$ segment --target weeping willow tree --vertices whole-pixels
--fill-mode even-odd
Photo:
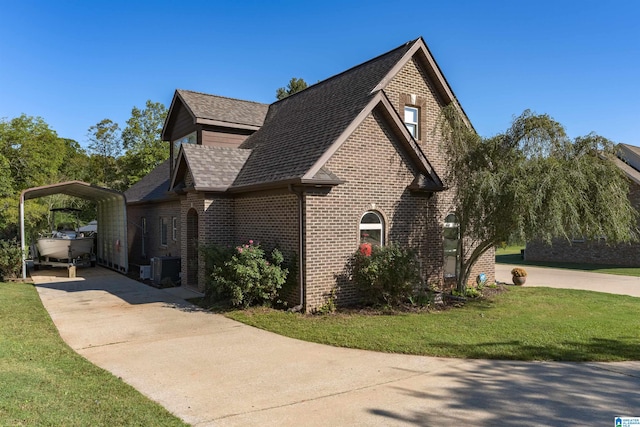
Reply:
[[[615,145],[607,139],[595,134],[569,139],[562,125],[546,114],[537,115],[527,110],[520,115],[504,133],[488,138],[479,137],[464,121],[457,109],[451,106],[444,109],[442,117],[443,147],[448,160],[447,182],[454,193],[454,201],[460,234],[458,252],[460,256],[460,273],[457,279],[457,290],[464,293],[474,265],[484,253],[502,242],[512,239],[523,241],[539,239],[549,243],[553,237],[569,239],[576,236],[591,238],[605,237],[609,243],[629,242],[638,238],[637,212],[630,203],[628,182],[622,171],[615,164]]]

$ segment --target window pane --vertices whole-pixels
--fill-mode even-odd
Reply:
[[[455,256],[446,256],[444,260],[444,276],[447,277],[456,277],[456,268],[457,260]]]
[[[376,214],[372,212],[367,212],[363,217],[361,221],[362,224],[381,224],[381,220],[380,217]]]
[[[455,214],[448,214],[444,221],[446,225],[447,224],[457,224],[458,222],[457,218]]]
[[[407,107],[405,107],[405,122],[410,123],[417,123],[418,119],[418,112],[417,108]]]
[[[410,135],[415,138],[416,136],[416,132],[417,126],[414,124],[408,124],[407,122],[406,126],[409,131]]]
[[[376,229],[372,230],[360,230],[360,243],[369,243],[376,246],[380,246],[382,242],[382,230]]]

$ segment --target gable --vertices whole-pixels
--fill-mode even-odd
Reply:
[[[239,187],[255,186],[268,183],[298,181],[313,178],[320,168],[315,168],[312,175],[309,171],[361,113],[375,96],[372,90],[406,52],[411,47],[408,43],[389,52],[290,96],[271,105],[263,126],[242,144],[241,148],[251,148],[253,151],[234,186]]]
[[[191,144],[183,144],[180,149],[176,167],[171,182],[171,188],[176,191],[193,189],[197,191],[224,192],[232,185],[250,154],[250,150],[228,147],[215,146],[211,147]]]
[[[163,140],[172,141],[196,130],[196,125],[221,127],[235,129],[241,129],[255,131],[261,126],[267,113],[268,105],[251,101],[242,100],[178,89],[175,93],[163,128],[162,136]]]
[[[410,190],[428,192],[441,191],[445,189],[444,185],[424,154],[409,134],[405,126],[398,119],[397,114],[391,109],[388,101],[385,97],[379,96],[380,101],[374,104],[363,119],[355,122],[353,127],[344,136],[344,140],[337,142],[320,160],[309,172],[308,176],[314,174],[318,170],[328,169],[341,179],[348,181],[349,178],[343,177],[341,169],[335,169],[334,159],[337,154],[344,151],[343,146],[350,143],[351,157],[363,159],[372,154],[372,147],[376,145],[378,153],[386,150],[388,155],[395,152],[393,156],[399,159],[398,169],[392,172],[400,175],[400,170],[406,170],[407,175],[403,178],[410,178]],[[384,165],[376,167],[375,173],[383,174],[388,171]],[[359,148],[353,152],[354,143]],[[352,170],[354,165],[350,165],[348,170]],[[392,168],[391,162],[385,165]]]
[[[196,131],[195,118],[181,100],[174,97],[169,113],[166,118],[162,133],[162,141],[174,141],[191,133]]]

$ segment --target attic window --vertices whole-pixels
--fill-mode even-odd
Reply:
[[[197,135],[195,131],[185,136],[174,141],[173,140],[173,144],[172,161],[176,162],[179,149],[182,144],[197,144]]]
[[[407,128],[414,139],[418,139],[419,131],[418,122],[419,124],[419,109],[415,107],[405,106],[404,109],[404,121]]]

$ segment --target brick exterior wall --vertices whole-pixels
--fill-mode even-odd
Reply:
[[[419,134],[418,143],[435,171],[446,184],[447,172],[446,158],[442,148],[443,141],[441,137],[441,131],[438,125],[440,118],[441,109],[444,105],[442,101],[420,61],[414,57],[397,74],[384,89],[385,93],[392,103],[398,110],[400,117],[404,117],[404,106],[414,106],[419,108]],[[427,231],[429,238],[440,242],[440,246],[435,248],[427,265],[429,269],[427,277],[440,277],[443,260],[442,235],[442,228],[444,224],[444,218],[453,211],[452,191],[445,191],[437,194],[430,202],[430,208],[432,212],[430,219],[431,229]],[[492,249],[485,253],[478,261],[472,270],[469,283],[473,284],[478,274],[485,273],[489,282],[495,281],[495,251]],[[448,282],[443,285],[449,287],[453,285],[453,281]]]
[[[527,242],[524,256],[527,261],[584,263],[603,264],[636,267],[640,266],[640,244],[608,244],[604,239],[596,241],[589,240],[569,242],[563,239],[554,239],[550,245],[539,241]],[[640,185],[630,181],[629,198],[633,206],[640,210]]]
[[[337,287],[338,303],[345,304],[356,302],[359,298],[348,278],[346,269],[349,257],[357,250],[359,243],[359,222],[365,212],[372,210],[381,214],[385,224],[385,241],[409,246],[418,250],[421,259],[426,264],[433,247],[431,239],[425,235],[429,221],[428,200],[426,196],[410,194],[407,188],[414,179],[416,171],[412,170],[404,149],[379,115],[375,112],[363,122],[327,163],[327,168],[347,182],[334,188],[326,196],[306,196],[306,294],[307,309],[311,310],[320,306],[325,302],[332,288]]]
[[[150,258],[164,256],[179,256],[181,252],[180,241],[181,226],[180,201],[176,199],[172,201],[145,205],[133,205],[127,207],[129,261],[130,265],[150,265]],[[167,226],[167,245],[161,245],[160,226],[160,218],[165,218]],[[177,239],[173,241],[172,230],[172,218],[177,218]],[[147,232],[143,235],[142,224],[142,218],[146,218]],[[144,240],[144,254],[143,251],[143,238]]]
[[[260,194],[243,195],[235,199],[234,214],[236,223],[235,236],[236,244],[245,243],[251,240],[259,242],[264,249],[269,251],[277,247],[283,254],[290,270],[291,275],[288,280],[288,286],[282,291],[282,296],[290,306],[298,305],[300,301],[297,270],[298,266],[299,246],[299,209],[298,196],[285,190]]]

